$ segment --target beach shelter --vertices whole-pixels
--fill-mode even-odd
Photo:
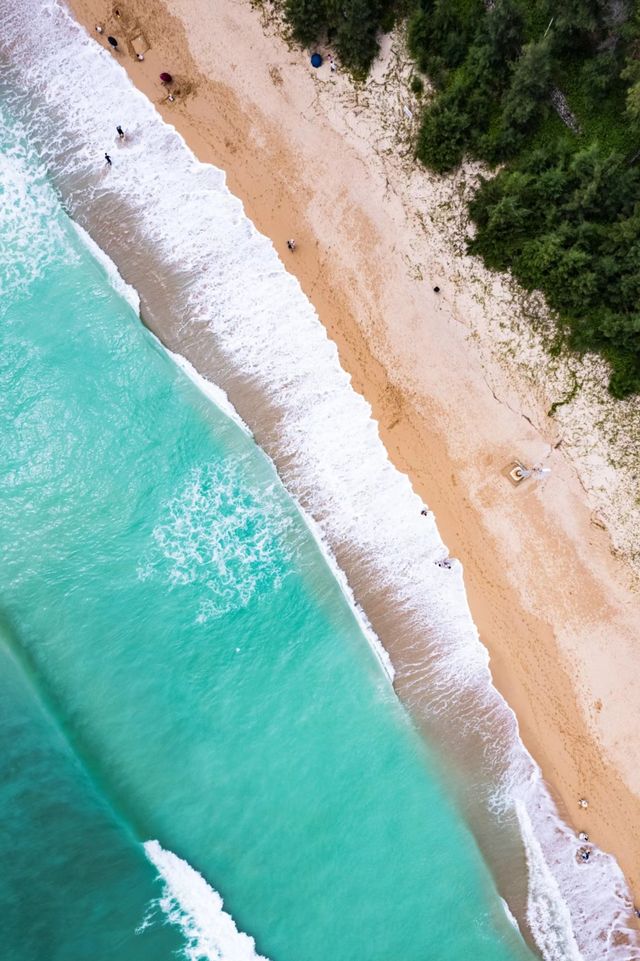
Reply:
[[[173,79],[172,75],[166,72],[162,72],[160,75],[160,79],[163,84],[168,84],[172,83]]]
[[[316,52],[311,55],[311,65],[315,68],[321,67],[323,60],[322,56]]]
[[[108,42],[114,49],[118,47],[118,43],[117,39],[112,36],[108,36],[107,39]]]

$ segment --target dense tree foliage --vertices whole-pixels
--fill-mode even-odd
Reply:
[[[362,77],[377,52],[377,34],[395,16],[407,16],[410,53],[436,90],[426,102],[416,148],[418,159],[438,172],[453,170],[466,156],[501,165],[497,176],[483,180],[470,208],[476,231],[469,248],[494,269],[510,269],[527,289],[541,289],[558,315],[569,344],[579,351],[597,350],[611,362],[610,390],[618,397],[640,390],[640,14],[632,0],[401,0],[285,0],[286,12],[298,41],[308,45],[327,35],[347,67]]]
[[[393,11],[399,5],[393,0],[285,0],[285,13],[291,25],[294,38],[308,47],[325,35],[329,36],[343,64],[357,77],[365,75],[376,56],[378,49],[377,35],[382,27],[390,28],[393,23]]]
[[[618,397],[640,389],[640,172],[620,155],[592,144],[577,150],[564,146],[537,149],[528,153],[518,166],[504,169],[497,177],[485,183],[472,202],[471,214],[478,226],[477,236],[470,244],[471,251],[480,253],[491,268],[510,269],[527,289],[543,287],[549,304],[558,311],[569,333],[571,344],[579,350],[600,350],[612,363],[611,391]]]

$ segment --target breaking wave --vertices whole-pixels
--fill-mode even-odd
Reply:
[[[164,885],[163,893],[157,903],[168,921],[180,928],[185,939],[184,957],[189,961],[269,961],[257,953],[254,939],[238,930],[232,917],[223,910],[223,898],[210,887],[201,875],[186,862],[171,852],[162,848],[158,841],[153,840],[145,843],[144,847],[147,856],[157,869]]]

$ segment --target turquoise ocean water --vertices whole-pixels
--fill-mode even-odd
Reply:
[[[4,108],[0,168],[0,552],[1,856],[0,889],[4,922],[2,955],[8,961],[171,958],[181,951],[194,958],[254,956],[246,940],[217,949],[197,940],[210,908],[156,903],[172,879],[159,876],[142,845],[152,839],[179,857],[182,881],[196,885],[196,871],[219,893],[239,929],[255,938],[257,951],[275,961],[503,961],[530,957],[506,916],[474,841],[441,788],[433,760],[402,709],[331,569],[271,465],[249,436],[196,388],[146,330],[60,208],[34,153]]]

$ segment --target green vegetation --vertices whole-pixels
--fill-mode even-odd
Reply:
[[[327,33],[343,64],[359,79],[365,77],[378,51],[377,34],[392,28],[398,4],[393,0],[285,0],[285,14],[291,25],[294,38],[303,45],[310,46]]]
[[[422,163],[441,173],[455,168],[465,157],[481,159],[491,166],[501,165],[497,175],[482,181],[469,209],[477,230],[468,245],[491,269],[510,270],[527,290],[541,289],[557,314],[568,345],[578,351],[598,350],[611,364],[610,390],[618,398],[640,390],[640,9],[630,0],[394,0],[286,0],[285,9],[296,39],[308,45],[327,35],[343,62],[358,78],[364,76],[376,54],[378,31],[388,29],[394,18],[408,17],[409,49],[420,71],[428,76],[436,91],[425,103],[415,152]],[[413,77],[410,88],[418,95],[420,77]]]

